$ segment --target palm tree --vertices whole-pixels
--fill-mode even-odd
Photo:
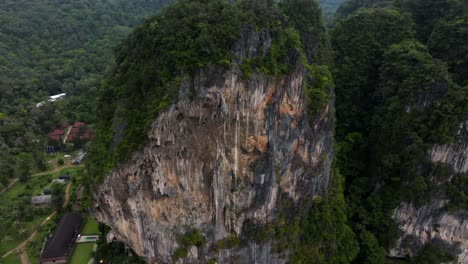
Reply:
[[[19,231],[20,238],[21,237],[23,238],[26,237],[28,230],[25,228],[20,228]]]
[[[12,225],[13,225],[14,228],[18,230],[22,228],[23,227],[22,223],[18,220],[15,220]]]
[[[8,236],[4,236],[2,240],[3,241],[6,243],[7,243],[13,240],[13,238],[12,237],[7,235]]]

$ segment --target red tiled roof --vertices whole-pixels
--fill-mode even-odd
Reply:
[[[78,121],[76,122],[72,125],[73,128],[78,127],[78,128],[86,124],[84,122],[80,122]]]
[[[59,140],[61,136],[66,132],[63,130],[62,130],[57,129],[53,131],[48,135],[51,140]]]
[[[49,134],[52,135],[61,135],[65,133],[64,130],[61,130],[57,129],[53,131]]]

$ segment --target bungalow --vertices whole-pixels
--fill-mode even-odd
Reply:
[[[82,140],[86,141],[91,139],[92,135],[91,134],[91,129],[87,127],[86,128],[86,123],[77,121],[71,126],[70,131],[67,138],[67,142],[72,142],[75,140]]]
[[[72,160],[72,164],[75,164],[76,165],[81,163],[86,154],[87,153],[82,150],[80,150],[77,156]]]
[[[67,174],[63,174],[59,176],[58,179],[67,180],[69,180],[71,177],[71,175]]]
[[[57,227],[54,231],[52,235],[46,241],[41,252],[40,259],[40,264],[48,264],[67,263],[68,259],[72,252],[78,235],[81,229],[84,219],[83,214],[75,212],[71,212],[64,215],[61,219]]]
[[[59,94],[50,96],[48,101],[53,102],[58,100],[61,99],[66,96],[66,93],[63,93]]]
[[[60,99],[61,99],[66,96],[66,93],[60,93],[62,94],[58,94],[50,96],[49,97],[48,102],[54,102]],[[38,103],[36,103],[36,107],[40,107],[44,105],[46,102],[47,101],[42,101]]]
[[[39,196],[35,196],[31,198],[31,201],[32,205],[38,206],[48,204],[50,204],[52,196],[50,195],[41,195]]]
[[[66,180],[62,179],[56,179],[52,180],[52,183],[56,183],[64,185],[66,184]]]
[[[56,129],[50,133],[48,137],[49,137],[49,139],[53,140],[58,141],[64,136],[65,132],[65,131],[60,129]]]

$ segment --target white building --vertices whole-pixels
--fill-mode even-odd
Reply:
[[[36,196],[31,198],[31,201],[33,205],[40,205],[49,204],[51,201],[51,195],[39,195],[41,196]]]
[[[50,96],[49,95],[49,99],[47,101],[52,102],[54,102],[60,99],[61,99],[66,96],[66,93],[60,93],[62,94],[58,94]],[[40,107],[44,105],[46,101],[43,101],[42,102],[36,103],[36,107]]]

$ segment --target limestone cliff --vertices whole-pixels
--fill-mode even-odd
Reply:
[[[397,257],[411,256],[423,245],[429,242],[434,242],[446,247],[458,257],[458,263],[468,263],[468,212],[463,210],[451,211],[447,211],[447,205],[449,201],[443,194],[436,194],[431,198],[430,202],[420,207],[416,207],[412,204],[402,203],[395,213],[394,218],[401,231],[401,236],[398,240],[395,248],[390,251],[390,256]],[[434,163],[441,163],[446,164],[449,168],[449,174],[443,180],[439,180],[435,172],[432,178],[433,181],[440,185],[453,180],[462,174],[466,174],[468,170],[468,122],[462,122],[459,126],[454,142],[450,144],[442,144],[434,145],[430,150],[428,154],[428,159]]]
[[[309,72],[300,56],[291,52],[286,60],[295,68],[288,73],[275,76],[256,72],[247,77],[241,73],[240,66],[245,59],[264,55],[271,47],[273,38],[267,29],[253,30],[247,27],[243,29],[241,36],[232,50],[233,58],[231,69],[223,69],[212,65],[200,70],[192,77],[184,76],[178,88],[178,100],[160,113],[152,124],[143,150],[133,154],[131,160],[108,173],[95,194],[96,205],[93,214],[98,220],[111,227],[117,239],[126,243],[139,255],[144,257],[149,263],[172,263],[172,255],[180,246],[179,237],[191,230],[199,230],[205,241],[201,247],[190,246],[185,262],[197,261],[204,263],[213,258],[220,263],[285,263],[285,258],[272,251],[270,243],[257,245],[252,241],[231,249],[223,248],[213,249],[218,242],[231,236],[240,237],[249,225],[264,225],[277,220],[281,201],[285,199],[295,202],[325,196],[329,184],[331,163],[333,158],[333,100],[332,96],[312,114],[307,110],[309,105],[316,103],[307,99],[305,88]]]

